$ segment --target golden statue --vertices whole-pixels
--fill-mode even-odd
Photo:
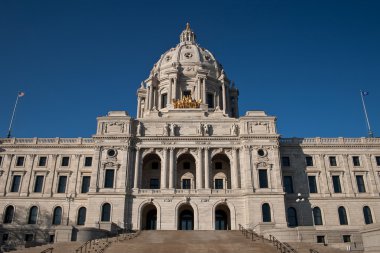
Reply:
[[[200,99],[198,100],[192,99],[190,95],[188,96],[184,96],[180,99],[173,99],[172,102],[173,104],[175,109],[184,108],[200,108],[201,101]]]

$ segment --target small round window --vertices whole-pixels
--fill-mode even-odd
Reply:
[[[107,151],[107,155],[110,157],[112,157],[116,156],[117,153],[115,149],[110,149]]]
[[[265,152],[263,149],[259,149],[257,152],[258,155],[262,157],[265,156],[266,153]]]

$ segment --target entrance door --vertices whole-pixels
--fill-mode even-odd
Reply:
[[[155,210],[151,210],[147,213],[146,228],[148,230],[156,230],[157,224],[157,210],[153,209]]]
[[[215,230],[227,230],[228,220],[227,221],[227,216],[225,212],[221,210],[217,210],[215,213]]]
[[[179,226],[179,230],[193,230],[193,213],[189,210],[183,210],[180,215]]]

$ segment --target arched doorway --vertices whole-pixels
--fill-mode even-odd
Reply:
[[[142,212],[141,229],[150,230],[156,230],[157,228],[157,209],[153,204],[149,204],[144,207]]]
[[[179,189],[192,189],[196,188],[195,184],[196,172],[196,165],[195,158],[190,154],[186,153],[181,155],[180,155],[177,160],[177,171],[176,188]]]
[[[219,204],[215,209],[215,230],[229,230],[231,229],[230,212],[230,211],[227,205],[223,204]]]
[[[219,153],[221,154],[216,154],[212,159],[211,171],[212,187],[214,189],[220,190],[223,189],[231,189],[231,178],[230,161],[226,154]]]
[[[152,153],[145,156],[143,160],[142,173],[142,179],[141,184],[142,182],[141,188],[144,189],[160,189],[161,166],[161,161],[160,157],[156,154]]]
[[[194,215],[193,208],[189,205],[184,205],[179,209],[178,222],[178,230],[193,230],[194,228]]]

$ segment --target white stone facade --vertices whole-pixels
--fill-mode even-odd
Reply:
[[[114,232],[120,229],[154,229],[163,230],[192,229],[197,230],[238,229],[239,223],[264,234],[272,234],[287,240],[315,241],[324,239],[326,243],[342,244],[343,236],[358,244],[362,243],[361,231],[369,224],[376,224],[380,217],[380,138],[316,138],[284,139],[277,133],[275,117],[269,116],[262,111],[247,111],[244,116],[238,117],[238,90],[228,78],[222,67],[211,53],[196,43],[194,33],[188,25],[180,36],[180,44],[163,54],[137,92],[138,100],[136,120],[123,111],[113,111],[98,119],[97,132],[90,138],[60,138],[0,139],[0,217],[3,242],[10,240],[84,240],[106,231]],[[297,193],[301,193],[305,201],[296,203]],[[339,207],[344,207],[346,215],[339,217]],[[312,215],[317,206],[321,215]],[[295,208],[294,218],[289,208]]]

